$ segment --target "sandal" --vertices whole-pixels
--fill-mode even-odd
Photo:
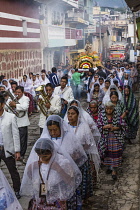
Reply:
[[[117,180],[117,175],[116,171],[112,171],[112,178],[113,180]]]

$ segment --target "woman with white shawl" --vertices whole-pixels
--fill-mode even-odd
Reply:
[[[102,77],[100,77],[99,80],[100,89],[103,89],[105,86],[105,79]]]
[[[47,78],[45,73],[42,73],[40,79],[40,85],[45,85],[49,83],[50,83],[49,79]]]
[[[52,115],[50,116],[49,116],[44,127],[41,137],[43,138],[45,137],[49,137],[52,141],[56,143],[57,144],[55,144],[59,152],[63,152],[68,158],[70,155],[79,168],[82,167],[87,160],[87,156],[85,152],[83,147],[77,139],[73,132],[72,133],[68,125],[60,116],[56,115]],[[68,209],[75,209],[74,204],[75,202],[79,210],[80,210],[82,205],[80,189],[77,189],[75,194],[69,201],[67,205],[68,205]]]
[[[87,157],[82,146],[78,143],[76,138],[74,134],[72,133],[71,132],[68,125],[60,116],[56,115],[52,115],[47,118],[43,131],[41,135],[41,138],[49,138],[54,142],[56,143],[56,147],[60,150],[58,151],[62,151],[66,153],[66,155],[70,155],[79,167],[84,164],[84,163],[87,159]]]
[[[121,93],[116,85],[110,85],[110,86],[103,99],[102,104],[104,105],[108,102],[110,101],[110,94],[112,91],[116,91],[118,94],[120,102],[121,101],[123,101],[123,98]]]
[[[21,80],[20,85],[24,87],[24,91],[29,93],[34,96],[35,94],[34,90],[32,86],[32,83],[30,79],[28,79],[27,75],[23,75],[23,79]]]
[[[1,169],[0,170],[0,210],[23,210],[16,197],[12,189],[3,173]]]
[[[81,105],[79,101],[75,99],[72,101],[71,100],[70,106],[77,106],[79,108],[81,116],[81,121],[86,122],[89,126],[93,135],[94,139],[96,142],[97,143],[99,143],[97,142],[101,140],[100,139],[101,135],[96,124],[92,118],[89,114],[89,113],[84,110]],[[64,119],[67,123],[68,121],[67,113],[64,118]]]
[[[6,89],[7,90],[11,88],[11,86],[7,79],[3,79],[2,81],[2,85],[5,85]]]
[[[71,106],[68,108],[67,115],[69,123],[69,126],[71,130],[71,132],[75,134],[77,139],[80,145],[81,144],[83,146],[88,157],[88,159],[80,169],[82,173],[81,193],[83,200],[85,201],[90,197],[93,195],[93,185],[95,182],[94,176],[96,176],[95,174],[97,173],[97,175],[99,170],[100,164],[100,158],[96,144],[91,131],[87,123],[82,121],[81,118],[81,114],[79,108],[75,106]],[[95,168],[96,169],[96,173],[95,172]]]
[[[49,209],[58,210],[58,209],[62,210],[69,209],[65,207],[67,205],[66,201],[72,197],[75,192],[76,188],[78,187],[81,182],[82,178],[81,173],[77,166],[71,158],[67,158],[63,153],[58,152],[53,141],[47,138],[39,138],[35,146],[30,155],[32,158],[29,157],[29,161],[28,161],[25,169],[21,186],[21,194],[31,199],[28,210],[51,210]]]
[[[94,84],[90,92],[90,102],[91,100],[95,100],[98,101],[101,105],[104,96],[104,92],[100,87],[99,83],[94,83]]]

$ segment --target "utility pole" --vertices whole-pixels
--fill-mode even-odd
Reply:
[[[134,23],[134,53],[135,63],[137,63],[137,43],[136,30],[136,26],[137,28],[136,23],[136,14],[134,11],[133,15]]]
[[[101,58],[102,52],[102,43],[101,30],[101,11],[100,9],[99,18],[99,49],[100,53],[99,51],[100,55],[100,59]]]
[[[133,15],[134,21],[134,52],[136,53],[137,52],[136,45],[136,15],[134,11]]]

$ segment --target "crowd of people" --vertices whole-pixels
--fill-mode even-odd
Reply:
[[[99,66],[82,73],[68,65],[64,67],[60,65],[57,70],[54,66],[51,71],[47,72],[43,69],[40,74],[35,74],[31,72],[27,75],[23,75],[23,78],[19,81],[13,78],[8,80],[1,76],[0,77],[0,157],[5,163],[8,169],[12,179],[15,196],[7,181],[2,171],[0,171],[0,179],[5,181],[0,182],[0,209],[22,209],[17,199],[23,196],[30,198],[28,210],[49,210],[53,209],[72,210],[81,210],[83,206],[87,204],[89,198],[93,195],[96,184],[100,175],[99,171],[102,165],[106,166],[106,173],[111,175],[113,180],[117,181],[118,169],[122,165],[123,152],[128,143],[133,144],[136,138],[139,124],[139,120],[138,103],[133,92],[137,91],[138,75],[135,65],[120,62],[112,64],[109,60],[104,66]],[[25,154],[27,149],[28,135],[28,127],[30,124],[30,116],[34,113],[39,113],[39,120],[38,125],[40,129],[40,137],[35,143],[27,160],[25,160]],[[16,161],[21,161],[25,166],[23,177],[21,182],[19,173],[16,167]],[[87,107],[83,107],[81,102],[83,96],[87,96]]]

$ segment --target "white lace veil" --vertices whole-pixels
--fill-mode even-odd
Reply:
[[[78,119],[77,126],[75,130],[75,133],[76,137],[80,144],[84,146],[86,153],[90,155],[92,158],[93,162],[94,162],[97,173],[98,173],[100,165],[100,158],[96,144],[96,143],[94,139],[93,135],[90,128],[88,124],[82,120],[81,119],[81,113],[79,108],[75,106],[72,106],[68,108],[68,110],[72,107],[76,107],[74,108],[78,109],[79,113]],[[70,129],[74,132],[73,128],[69,125]]]
[[[98,83],[99,87],[99,92],[100,90],[100,86],[99,82],[95,82],[92,87],[90,91],[90,99],[92,96],[92,94],[94,90],[96,84],[97,85]]]
[[[16,197],[12,189],[3,173],[1,169],[0,170],[0,209],[13,210],[23,210]]]
[[[70,105],[74,103],[75,101],[78,105],[78,106],[81,116],[81,121],[86,122],[89,126],[92,132],[94,138],[97,143],[100,139],[101,135],[96,124],[92,118],[89,114],[90,113],[88,113],[82,108],[81,103],[77,100],[74,99],[70,104]],[[68,119],[67,114],[66,112],[64,119],[67,123],[68,121]]]
[[[98,84],[99,86],[99,95],[101,95],[99,98],[100,101],[102,101],[102,98],[104,95],[104,92],[100,86],[101,85],[97,82],[95,83],[94,84],[91,89],[90,92],[90,100],[92,100],[93,90],[94,92],[95,86],[96,85]],[[102,95],[103,95],[103,96],[102,96]]]
[[[123,101],[123,98],[121,93],[116,85],[110,85],[110,86],[105,95],[103,99],[103,102],[101,102],[105,105],[109,100],[110,102],[110,97],[111,89],[115,89],[118,94],[120,102],[121,101]]]
[[[43,131],[41,135],[42,138],[47,136],[51,137],[50,136],[47,126],[47,122],[50,121],[58,122],[61,130],[61,137],[63,138],[66,132],[67,134],[68,130],[68,125],[67,124],[60,116],[56,115],[50,115],[47,119],[45,125],[43,129]]]
[[[46,199],[47,203],[51,204],[58,200],[65,201],[68,199],[70,199],[73,195],[76,189],[79,185],[81,183],[82,177],[81,173],[79,169],[72,159],[68,159],[62,154],[58,153],[56,149],[55,148],[54,144],[51,140],[44,138],[40,138],[37,142],[35,149],[38,150],[49,150],[52,154],[52,156],[48,164],[44,164],[46,168],[47,173],[46,178],[47,179],[43,180],[46,186],[47,191],[46,194]],[[39,192],[41,180],[39,173],[39,166],[38,162],[39,158],[37,154],[37,159],[36,156],[30,161],[30,165],[28,161],[25,169],[21,186],[21,195],[27,196],[32,198],[33,196],[36,200],[38,204],[40,202],[39,193]]]
[[[41,137],[42,138],[47,138],[51,139],[51,137],[48,130],[47,126],[47,122],[52,121],[58,122],[61,130],[61,146],[59,147],[55,143],[55,145],[59,151],[65,153],[65,155],[70,155],[79,167],[84,164],[84,163],[87,159],[87,156],[82,146],[77,140],[75,135],[70,130],[67,122],[64,121],[60,116],[56,115],[50,115],[46,121]]]

